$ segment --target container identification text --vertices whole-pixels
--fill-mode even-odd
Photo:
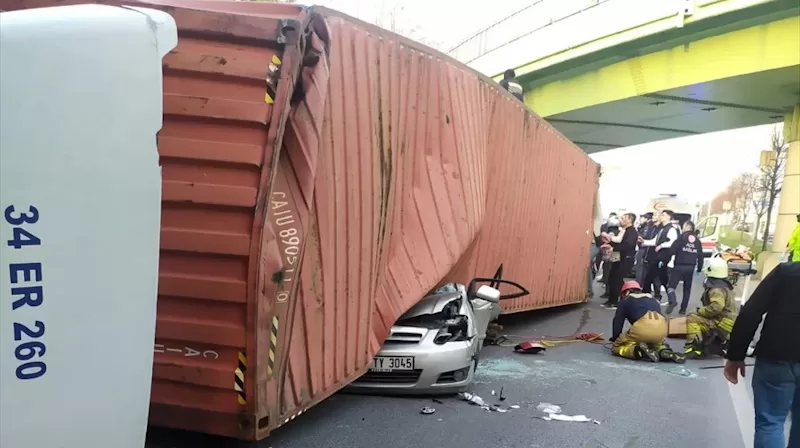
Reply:
[[[283,270],[284,277],[281,286],[276,295],[276,299],[277,303],[283,303],[288,300],[300,250],[300,237],[291,208],[285,192],[276,191],[272,193],[271,208],[272,215],[274,218],[274,223],[277,233],[279,248],[282,247],[281,253],[284,258],[286,269]]]

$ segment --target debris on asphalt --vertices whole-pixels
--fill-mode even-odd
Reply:
[[[499,395],[499,400],[502,401],[500,402],[505,401],[506,398],[503,393],[504,388],[502,387],[501,387]]]
[[[436,410],[434,408],[428,407],[423,407],[420,412],[422,413],[420,414],[429,415],[435,413]]]
[[[596,424],[600,424],[600,422],[596,420],[590,419],[584,415],[577,415],[573,416],[561,414],[550,414],[541,418],[542,420],[551,421],[551,420],[571,422],[592,422]]]
[[[466,392],[462,392],[464,393],[459,393],[459,398],[470,403],[482,407],[487,405],[482,398],[476,395]]]
[[[495,390],[492,390],[491,393],[492,396],[495,396],[496,394]]]
[[[526,341],[515,345],[514,349],[516,352],[532,354],[537,354],[541,352],[546,351],[546,347],[542,344],[538,342]]]
[[[540,417],[543,420],[550,421],[554,420],[558,421],[573,422],[591,422],[595,424],[602,424],[597,420],[591,419],[584,415],[570,415],[562,414],[562,409],[560,406],[549,403],[540,403],[536,409],[547,415]]]
[[[485,410],[488,412],[495,412],[504,413],[509,411],[509,409],[503,408],[496,405],[484,405],[486,406],[481,406],[481,409]]]
[[[560,414],[562,411],[561,407],[553,404],[543,402],[537,405],[536,409],[546,414]]]
[[[439,404],[444,404],[444,402],[438,399],[434,398],[433,397],[432,401]]]
[[[520,409],[520,405],[513,405],[506,407],[502,407],[498,405],[490,404],[486,403],[482,398],[474,394],[466,392],[457,394],[460,399],[469,403],[475,405],[488,412],[493,412],[506,413],[513,409]],[[501,401],[506,399],[502,394],[502,389],[501,387],[500,396]],[[494,396],[495,392],[496,391],[492,391]]]

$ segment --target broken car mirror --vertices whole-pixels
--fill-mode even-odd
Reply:
[[[480,286],[475,294],[475,297],[486,301],[492,303],[499,303],[500,299],[500,292],[498,289],[485,285]]]

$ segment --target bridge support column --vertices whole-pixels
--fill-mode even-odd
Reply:
[[[788,148],[785,170],[778,211],[779,211],[772,250],[765,262],[763,275],[765,275],[775,267],[779,261],[781,253],[785,252],[787,243],[791,234],[797,223],[796,217],[800,211],[800,103],[794,107],[793,113],[786,116],[784,124],[783,136]]]

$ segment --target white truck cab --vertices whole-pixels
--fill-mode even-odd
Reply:
[[[178,43],[175,21],[163,11],[95,5],[78,5],[0,13],[0,308],[0,446],[10,448],[74,448],[84,446],[141,448],[144,444],[149,405],[158,278],[161,178],[155,137],[162,124],[162,57]]]

